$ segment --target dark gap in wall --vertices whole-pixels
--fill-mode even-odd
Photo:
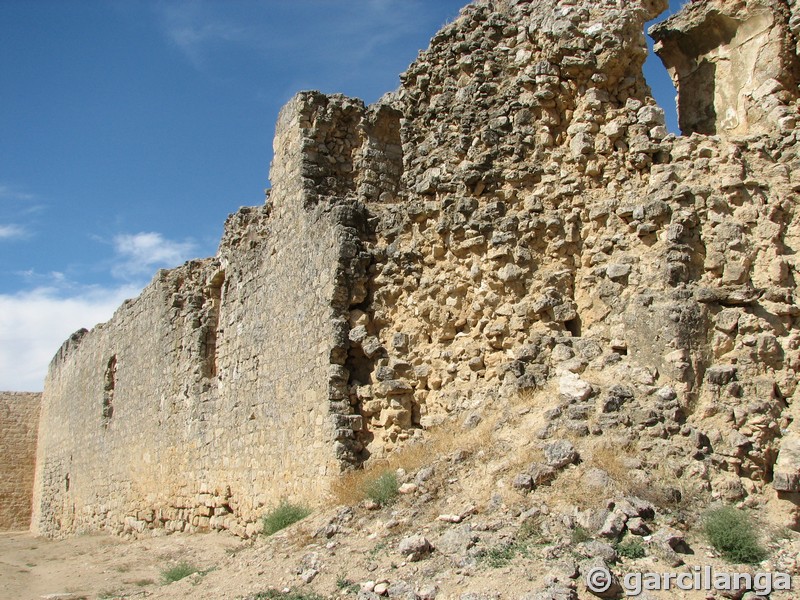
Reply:
[[[104,382],[104,388],[102,408],[103,425],[107,426],[113,414],[114,409],[113,405],[113,401],[116,383],[117,356],[113,355],[109,360],[105,371]]]
[[[221,309],[222,291],[225,281],[225,272],[220,270],[212,279],[209,285],[208,292],[208,306],[207,321],[203,343],[203,376],[210,378],[217,376],[218,368],[217,342]]]
[[[571,333],[572,337],[581,337],[581,322],[580,317],[576,317],[572,319],[564,322],[565,329]]]

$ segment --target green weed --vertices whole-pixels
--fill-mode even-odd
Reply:
[[[308,516],[312,511],[305,506],[291,503],[283,499],[277,507],[272,510],[262,517],[263,533],[269,536]]]
[[[704,532],[711,545],[727,560],[734,563],[741,563],[754,564],[760,562],[766,558],[767,552],[759,543],[755,527],[749,515],[741,510],[729,506],[708,511],[705,515],[703,521]]]
[[[368,498],[381,505],[389,505],[395,500],[398,494],[399,485],[396,474],[392,471],[385,471],[375,479],[370,480],[365,483],[364,490]]]
[[[199,569],[187,562],[183,561],[170,568],[161,571],[161,575],[164,582],[166,584],[172,583],[180,580],[199,571]]]
[[[615,548],[618,555],[630,559],[636,559],[644,557],[646,554],[645,549],[639,540],[632,540],[616,544]]]

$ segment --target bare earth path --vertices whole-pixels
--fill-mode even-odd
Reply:
[[[176,535],[131,541],[105,535],[88,535],[62,540],[52,540],[34,537],[28,532],[0,533],[0,600],[39,600],[49,597],[59,600],[107,598],[123,593],[130,597],[150,595],[161,586],[161,570],[183,560],[205,569],[221,563],[227,553],[242,544],[231,536],[213,534],[186,536]]]

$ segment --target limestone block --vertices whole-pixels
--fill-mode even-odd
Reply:
[[[592,393],[592,388],[590,384],[582,379],[576,373],[564,373],[559,379],[559,393],[563,396],[571,401],[582,401],[587,399]]]
[[[559,469],[574,462],[578,459],[578,453],[573,444],[566,440],[558,440],[546,443],[543,449],[547,463],[551,468]]]
[[[800,435],[794,432],[785,436],[782,440],[778,456],[773,473],[773,487],[780,492],[800,492]]]

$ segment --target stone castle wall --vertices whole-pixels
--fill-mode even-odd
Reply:
[[[109,322],[67,341],[52,362],[45,385],[32,529],[51,536],[102,528],[120,532],[141,532],[147,529],[186,530],[229,529],[242,536],[252,533],[264,508],[285,497],[304,502],[316,502],[328,478],[340,471],[339,457],[353,452],[347,445],[360,418],[348,416],[349,402],[337,403],[336,383],[348,377],[341,373],[341,332],[336,317],[348,306],[354,231],[348,224],[354,210],[338,211],[332,200],[314,196],[311,182],[326,174],[305,160],[307,147],[315,141],[309,106],[300,97],[282,111],[275,143],[274,188],[266,206],[243,209],[229,219],[218,256],[159,273],[139,297],[124,304]]]
[[[33,479],[36,450],[41,394],[37,393],[0,392],[0,454],[3,458],[0,462],[0,531],[28,529],[30,523],[32,502]]]
[[[565,399],[536,437],[602,435],[621,437],[644,457],[634,476],[647,480],[649,467],[669,465],[719,498],[772,502],[794,516],[800,484],[800,459],[796,455],[798,341],[796,295],[800,174],[797,122],[784,117],[797,113],[797,97],[779,93],[776,127],[681,137],[669,135],[640,70],[646,54],[643,25],[667,7],[665,0],[550,2],[474,2],[440,32],[401,78],[401,88],[367,108],[358,100],[304,91],[280,112],[271,190],[265,206],[242,209],[228,220],[217,257],[161,272],[140,297],[123,305],[110,322],[67,342],[52,363],[44,392],[33,528],[50,536],[103,527],[116,531],[228,529],[249,536],[264,506],[284,497],[315,502],[339,471],[381,457],[453,414],[476,415],[497,397],[525,391]],[[797,24],[777,11],[767,39],[791,35]]]

